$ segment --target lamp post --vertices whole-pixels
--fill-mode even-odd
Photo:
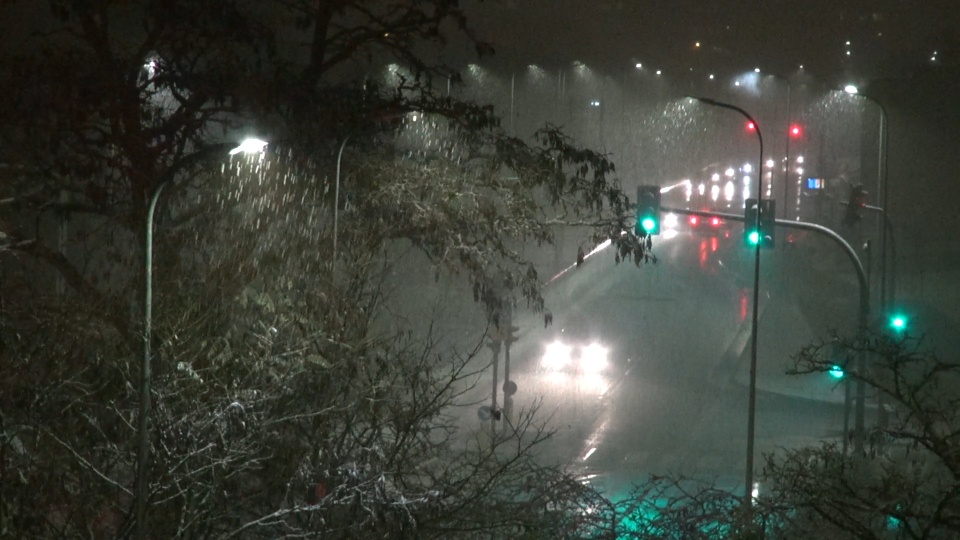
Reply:
[[[877,105],[880,111],[880,122],[878,140],[877,187],[882,205],[881,209],[883,222],[881,226],[881,266],[880,307],[881,313],[885,313],[887,306],[887,255],[889,220],[886,210],[888,205],[888,151],[889,129],[889,116],[883,104],[875,98],[859,93],[859,89],[853,84],[844,86],[843,91],[849,94],[863,98]],[[891,272],[891,304],[895,293],[895,277]]]
[[[135,500],[136,538],[142,540],[146,539],[147,473],[147,467],[149,459],[149,421],[151,381],[152,300],[153,228],[155,208],[164,187],[174,179],[176,175],[170,174],[160,180],[148,203],[145,221],[144,252],[144,293],[142,359],[140,376],[138,412],[138,444]],[[267,143],[257,139],[246,139],[238,146],[230,151],[229,154],[261,152]]]
[[[345,136],[340,146],[338,153],[336,167],[335,184],[334,219],[333,242],[333,257],[332,262],[335,274],[338,246],[338,224],[339,196],[341,172],[341,162],[344,149],[352,134],[352,133]]]
[[[792,134],[788,132],[786,137],[785,150],[785,157],[783,163],[783,180],[784,184],[783,189],[783,218],[787,220],[787,215],[789,188],[789,180],[791,167],[790,158],[790,146]],[[786,108],[786,116],[788,128],[792,125],[791,111],[792,109],[792,85],[789,79],[769,72],[766,76],[781,80],[787,85]],[[771,173],[771,185],[773,175]],[[784,248],[786,247],[786,243],[784,243]]]
[[[756,383],[757,361],[759,285],[760,271],[760,251],[762,242],[758,242],[755,246],[754,267],[753,300],[751,327],[751,351],[749,377],[746,463],[745,480],[745,505],[749,507],[752,503],[756,402]],[[763,141],[760,126],[749,113],[739,107],[707,98],[692,98],[702,103],[713,106],[732,110],[739,113],[752,123],[759,142],[759,158],[757,170],[762,172],[763,160]],[[762,207],[762,174],[759,174],[757,185],[757,201],[758,209]],[[760,231],[761,212],[757,211],[755,226]]]

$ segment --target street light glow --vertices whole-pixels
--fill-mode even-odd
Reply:
[[[855,95],[859,93],[858,87],[852,84],[847,84],[849,85],[844,86],[843,90],[847,93],[853,95]]]
[[[230,155],[234,155],[238,153],[253,154],[262,152],[268,143],[265,141],[255,138],[247,138],[236,147],[229,152]]]

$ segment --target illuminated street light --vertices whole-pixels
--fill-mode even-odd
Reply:
[[[254,154],[262,152],[268,143],[265,141],[255,138],[247,138],[241,142],[241,144],[229,151],[229,155],[234,155],[239,153]]]
[[[880,121],[878,139],[879,143],[877,169],[877,187],[883,222],[881,226],[880,273],[880,311],[886,310],[887,303],[887,265],[888,237],[890,243],[889,247],[893,255],[894,266],[891,271],[890,302],[894,301],[896,291],[895,280],[895,265],[896,261],[895,240],[892,234],[888,234],[888,229],[893,229],[887,212],[888,200],[888,189],[889,117],[885,107],[880,101],[869,96],[859,93],[859,89],[854,84],[848,84],[842,89],[848,94],[864,98],[874,103],[880,109]]]
[[[152,303],[153,230],[154,226],[154,216],[159,197],[165,186],[175,179],[173,172],[159,181],[149,200],[145,220],[144,261],[144,294],[142,358],[140,380],[140,390],[138,414],[138,444],[135,501],[136,539],[143,540],[147,537],[146,515],[147,497],[147,467],[149,459],[149,421],[151,382]],[[255,154],[264,151],[267,143],[258,139],[251,138],[244,140],[241,144],[229,151],[229,156],[240,153]]]

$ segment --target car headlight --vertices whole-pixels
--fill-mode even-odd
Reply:
[[[665,228],[676,228],[678,224],[678,216],[673,213],[667,213],[663,219],[663,224]]]
[[[586,372],[600,372],[607,368],[608,360],[608,352],[607,348],[601,345],[594,343],[582,348],[581,353],[581,368]]]
[[[568,346],[558,341],[548,344],[542,360],[543,367],[552,370],[559,370],[565,368],[571,361],[571,347]]]

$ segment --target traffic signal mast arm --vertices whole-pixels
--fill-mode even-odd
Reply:
[[[869,313],[869,291],[867,279],[862,265],[853,248],[841,237],[833,231],[820,225],[811,223],[776,219],[774,225],[795,229],[808,230],[820,233],[831,239],[841,247],[853,264],[858,278],[860,299],[859,304],[858,325],[861,333],[865,332]],[[855,415],[855,447],[858,453],[862,453],[865,440],[865,383],[860,373],[865,372],[866,360],[862,351],[857,358],[858,375],[856,379],[857,393],[857,399]],[[692,215],[704,217],[718,217],[733,221],[746,222],[746,218],[742,215],[669,208],[663,206],[662,211],[686,215]],[[844,436],[844,450],[847,440]]]
[[[793,229],[810,230],[827,236],[841,247],[853,264],[857,274],[860,291],[860,303],[861,325],[865,325],[869,311],[869,302],[867,280],[864,269],[854,249],[840,236],[830,229],[817,224],[798,221],[775,219],[775,225]],[[747,222],[743,215],[662,207],[661,211],[685,215],[691,215],[708,218],[717,217],[730,221]]]

